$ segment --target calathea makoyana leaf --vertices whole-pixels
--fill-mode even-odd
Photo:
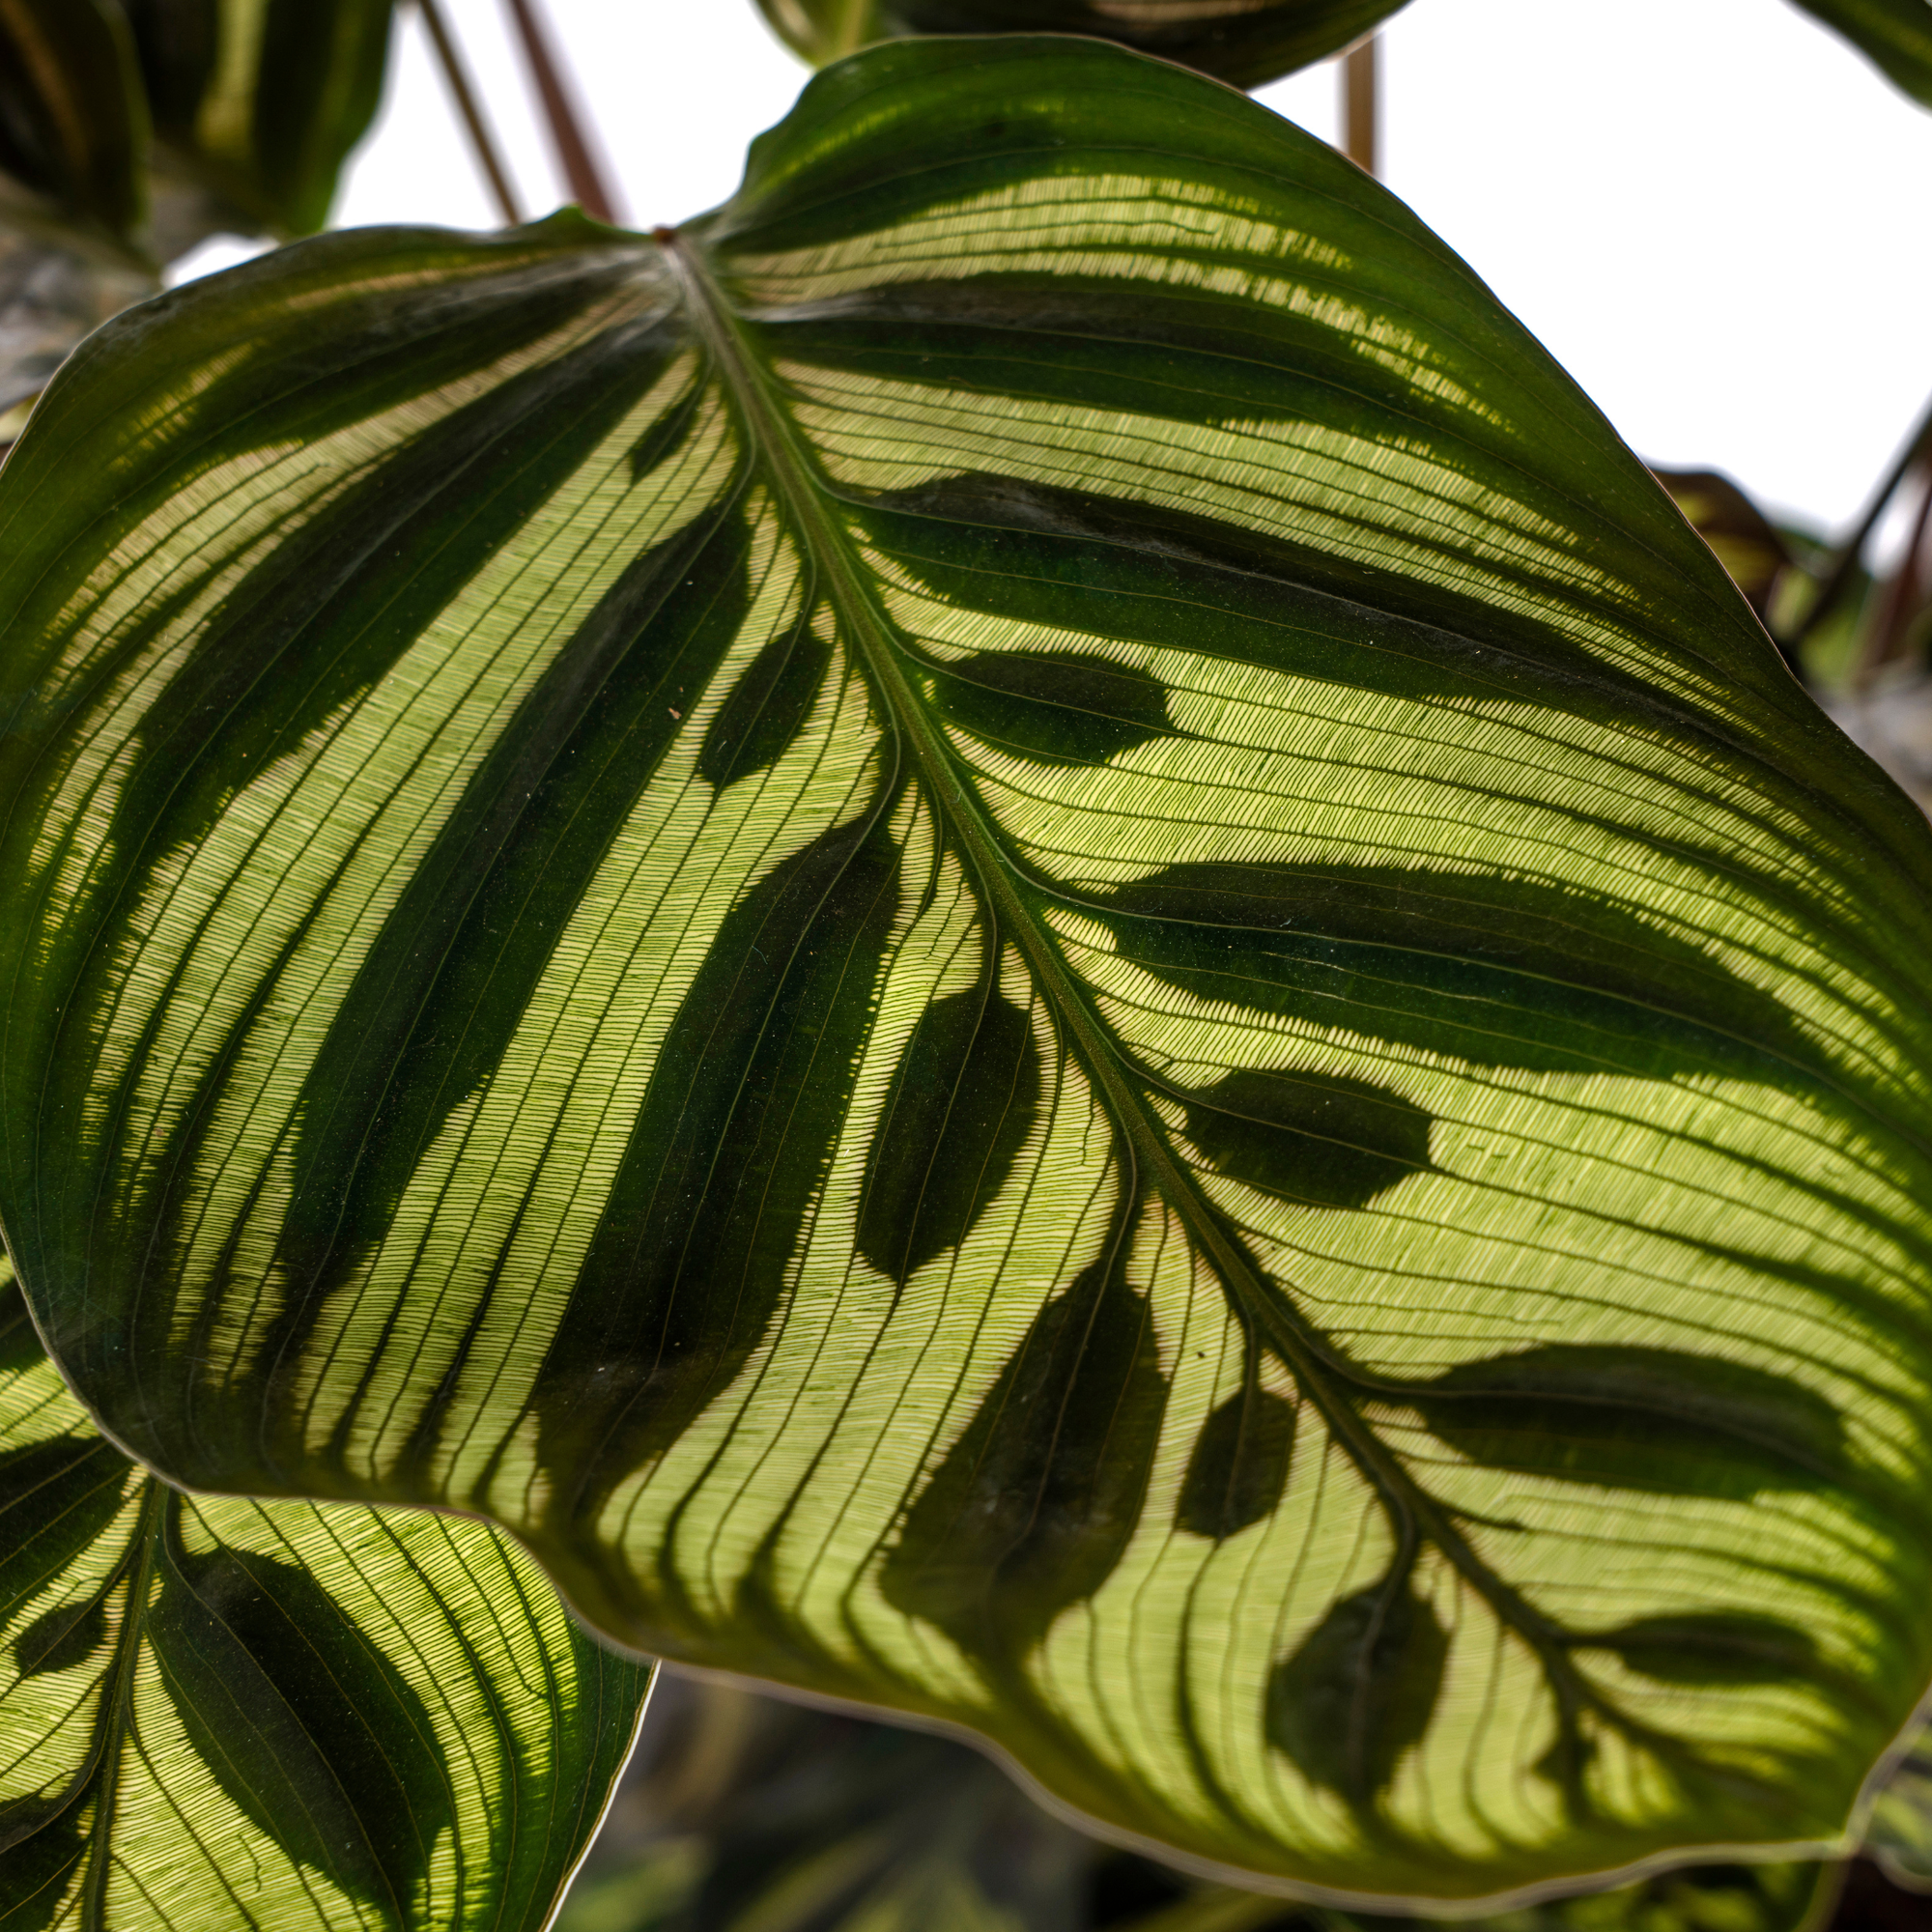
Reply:
[[[1444,246],[1349,162],[1225,88],[1095,42],[895,42],[821,74],[716,214],[637,238],[566,217],[492,240],[398,230],[328,237],[191,287],[94,337],[52,385],[0,480],[6,1030],[0,1037],[0,1214],[53,1350],[120,1439],[192,1487],[445,1504],[515,1528],[593,1622],[638,1647],[974,1727],[1090,1814],[1196,1858],[1352,1896],[1492,1896],[1702,1846],[1836,1847],[1932,1669],[1926,1042],[1932,830],[1798,690],[1707,548],[1583,399]]]
[[[1255,87],[1333,54],[1401,9],[1407,0],[1198,0],[1177,7],[1172,0],[757,0],[770,25],[793,50],[814,65],[823,65],[880,40],[914,36],[1053,32],[1093,36],[1185,65],[1243,87]]]
[[[1799,8],[1837,31],[1870,59],[1901,90],[1924,105],[1932,106],[1932,7],[1923,0],[1794,0]]]
[[[432,1513],[185,1495],[159,1483],[98,1433],[43,1352],[10,1276],[0,1291],[0,1928],[27,1932],[62,1925],[320,1932],[544,1926],[595,1830],[637,1726],[650,1669],[608,1653],[573,1625],[542,1572],[498,1530]]]

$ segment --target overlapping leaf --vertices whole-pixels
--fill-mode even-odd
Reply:
[[[41,1349],[11,1278],[0,1293],[0,1928],[15,1932],[64,1925],[250,1932],[543,1927],[594,1831],[636,1727],[650,1672],[591,1643],[570,1621],[541,1573],[499,1531],[441,1517],[183,1495],[158,1484],[97,1433]]]
[[[1921,1730],[1912,1747],[1894,1769],[1874,1803],[1867,1848],[1899,1884],[1932,1892],[1932,1728]]]
[[[1094,36],[1194,68],[1243,87],[1254,87],[1325,58],[1362,37],[1406,0],[757,0],[768,21],[793,50],[819,66],[878,41],[912,36],[1030,32],[1060,32]]]
[[[1932,7],[1927,0],[1793,0],[1796,5],[1849,40],[1904,92],[1921,103],[1932,107]]]
[[[641,239],[564,218],[491,242],[403,230],[325,239],[183,293],[163,319],[100,334],[54,385],[0,480],[7,691],[0,1212],[61,1360],[126,1441],[190,1484],[454,1504],[515,1526],[595,1621],[639,1646],[976,1726],[1075,1804],[1191,1856],[1348,1894],[1491,1896],[1697,1845],[1833,1845],[1932,1670],[1926,987],[1932,833],[1799,691],[1707,549],[1585,402],[1448,250],[1348,162],[1223,88],[1093,42],[895,43],[821,75],[718,215]]]
[[[1334,54],[1406,6],[1407,0],[756,0],[771,26],[795,52],[819,66],[878,41],[912,36],[1058,31],[1094,36],[1197,69],[1242,87],[1256,87]],[[1924,0],[1793,0],[1793,4],[1846,38],[1908,95],[1932,106],[1932,7]]]

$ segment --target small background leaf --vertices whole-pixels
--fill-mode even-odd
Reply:
[[[1212,0],[1178,8],[1166,0],[757,0],[763,14],[786,44],[813,65],[823,65],[876,41],[911,36],[1046,32],[1092,35],[1201,71],[1251,89],[1326,57],[1362,38],[1407,0]]]

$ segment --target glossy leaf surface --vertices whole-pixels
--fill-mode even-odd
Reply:
[[[0,1927],[16,1932],[70,1925],[188,1932],[543,1927],[595,1830],[637,1726],[650,1668],[614,1658],[577,1630],[537,1567],[499,1531],[436,1515],[182,1495],[156,1481],[98,1434],[44,1354],[11,1279],[0,1292]]]
[[[1833,1843],[1928,1676],[1926,987],[1932,832],[1794,685],[1711,553],[1560,372],[1403,207],[1321,144],[1211,82],[1091,42],[895,43],[816,79],[724,210],[680,234],[633,239],[567,217],[492,241],[402,230],[327,238],[191,288],[96,337],[55,384],[0,480],[7,632],[0,1212],[61,1360],[125,1440],[194,1485],[449,1503],[515,1526],[592,1620],[639,1647],[975,1726],[1076,1805],[1191,1856],[1343,1892],[1488,1896],[1694,1845]]]
[[[757,0],[766,18],[784,43],[812,65],[824,65],[877,41],[915,36],[1053,32],[1095,37],[1190,67],[1243,87],[1255,87],[1325,58],[1366,35],[1407,0],[1197,0],[1178,7],[1170,0]]]

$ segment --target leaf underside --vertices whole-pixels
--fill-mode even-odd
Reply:
[[[722,212],[652,241],[564,218],[486,242],[416,230],[328,237],[178,294],[164,327],[108,328],[50,389],[0,484],[8,610],[0,1215],[61,1362],[124,1441],[189,1485],[452,1505],[515,1528],[594,1623],[638,1647],[974,1727],[1072,1804],[1192,1858],[1349,1896],[1492,1896],[1691,1846],[1832,1845],[1928,1674],[1926,931],[1932,834],[1797,689],[1706,547],[1547,356],[1403,207],[1315,141],[1208,81],[1093,43],[895,43],[819,76]]]
[[[0,1298],[0,1929],[19,1932],[61,1926],[313,1932],[543,1927],[590,1838],[634,1734],[651,1673],[602,1649],[575,1627],[539,1570],[498,1530],[433,1514],[185,1495],[165,1488],[99,1436],[46,1357],[10,1279]]]

